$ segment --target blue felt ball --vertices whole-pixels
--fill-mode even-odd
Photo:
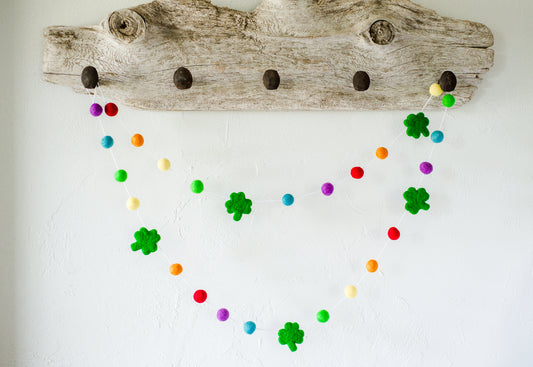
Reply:
[[[293,195],[289,194],[285,194],[282,198],[282,203],[287,206],[291,206],[294,202],[294,198]]]
[[[254,333],[256,329],[256,325],[254,322],[250,321],[247,322],[243,324],[245,325],[243,326],[244,330],[245,333],[250,335]]]
[[[443,132],[439,130],[436,130],[432,132],[431,136],[431,140],[435,143],[441,143],[443,140],[444,136]]]
[[[108,149],[112,147],[114,143],[114,141],[112,137],[110,136],[104,136],[101,141],[101,143],[102,147]]]

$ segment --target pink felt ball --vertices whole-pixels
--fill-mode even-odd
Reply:
[[[422,162],[419,167],[421,172],[426,175],[432,173],[433,169],[433,167],[431,163],[427,162]]]
[[[229,316],[229,312],[227,309],[223,308],[222,308],[217,311],[217,318],[218,320],[223,322],[227,320],[228,320]]]
[[[103,109],[101,105],[97,103],[93,103],[90,107],[90,112],[92,116],[97,117],[101,115],[103,111]]]
[[[333,194],[334,188],[333,184],[329,183],[324,183],[321,188],[322,193],[326,196],[329,196]]]

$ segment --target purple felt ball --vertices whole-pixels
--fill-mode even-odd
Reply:
[[[228,320],[229,316],[229,312],[227,309],[223,308],[222,308],[217,311],[217,319],[222,322]]]
[[[322,193],[326,196],[329,196],[333,194],[334,188],[333,184],[329,183],[324,183],[321,188]]]
[[[92,116],[97,117],[101,115],[103,111],[103,109],[101,105],[97,103],[93,103],[90,107],[90,112]]]
[[[420,170],[423,174],[427,175],[433,172],[433,167],[431,163],[427,162],[422,162],[420,165]]]

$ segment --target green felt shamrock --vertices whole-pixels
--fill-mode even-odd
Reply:
[[[427,127],[429,124],[429,119],[425,116],[423,112],[419,112],[418,114],[412,114],[408,115],[406,119],[404,120],[404,124],[407,128],[406,134],[418,140],[421,134],[426,137],[430,136],[429,135],[429,131]]]
[[[153,252],[157,251],[157,244],[159,240],[160,242],[161,236],[157,232],[157,230],[155,229],[148,231],[145,227],[141,227],[134,235],[136,242],[132,243],[131,246],[132,251],[137,251],[141,249],[144,255],[148,255]]]
[[[303,343],[304,331],[299,329],[299,325],[295,321],[294,323],[288,322],[284,326],[284,328],[279,330],[278,333],[279,338],[278,338],[280,345],[287,345],[292,352],[296,352],[297,348],[296,344],[300,344]]]
[[[428,210],[430,207],[430,205],[426,203],[430,196],[424,188],[415,189],[414,187],[410,187],[407,191],[404,192],[403,196],[406,201],[405,208],[408,211],[413,215],[417,214],[421,210]]]
[[[246,198],[244,192],[235,193],[235,192],[230,195],[230,200],[226,201],[225,205],[229,214],[234,214],[233,219],[238,222],[242,217],[243,214],[250,214],[251,212],[252,201]]]

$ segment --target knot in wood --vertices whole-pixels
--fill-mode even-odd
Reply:
[[[378,20],[372,24],[369,31],[372,41],[376,44],[381,45],[385,45],[389,44],[394,40],[395,34],[394,28],[392,24],[385,20]]]
[[[128,43],[138,40],[143,39],[145,34],[146,26],[144,19],[136,12],[129,9],[124,9],[113,12],[109,17],[108,23],[110,33],[118,40]]]

